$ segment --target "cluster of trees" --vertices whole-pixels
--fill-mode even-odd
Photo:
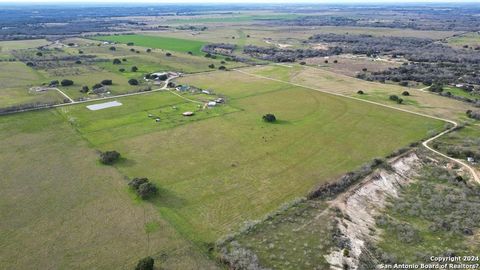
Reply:
[[[261,47],[252,45],[248,45],[244,47],[244,53],[259,59],[277,62],[293,62],[299,59],[314,57],[321,57],[341,54],[342,50],[339,46],[331,47],[325,50],[305,49],[283,49],[272,47]]]
[[[319,186],[312,190],[307,196],[308,199],[323,198],[327,198],[332,197],[344,191],[353,184],[364,177],[371,173],[376,168],[386,165],[385,161],[377,158],[364,165],[357,170],[352,172],[349,172],[341,177],[337,181],[330,183],[326,183]]]
[[[236,47],[236,45],[234,44],[218,43],[214,43],[212,44],[208,44],[203,46],[202,49],[203,52],[207,53],[207,55],[213,55],[215,54],[226,55],[228,56],[232,54]]]
[[[157,194],[158,193],[158,189],[154,184],[150,182],[148,178],[133,178],[128,184],[131,189],[135,191],[138,196],[143,199],[147,199]]]
[[[343,52],[355,54],[360,54],[375,57],[381,55],[387,55],[394,58],[398,57],[402,57],[410,61],[399,67],[391,68],[387,70],[375,72],[368,72],[366,70],[358,75],[359,78],[372,81],[374,80],[382,82],[389,81],[397,82],[402,85],[408,85],[408,81],[415,81],[430,85],[436,82],[444,84],[452,84],[463,83],[469,85],[480,85],[480,76],[477,74],[480,67],[480,53],[470,50],[456,49],[427,38],[399,37],[388,37],[367,35],[335,34],[319,34],[310,37],[308,42],[312,43],[323,42],[335,45],[341,48]]]
[[[100,162],[106,165],[111,165],[120,160],[121,155],[120,154],[120,153],[114,150],[110,151],[100,152]]]
[[[37,103],[32,103],[16,105],[2,108],[0,108],[0,115],[12,113],[21,111],[26,110],[38,109],[43,108],[48,108],[53,106],[54,105],[58,104],[57,102],[53,102],[43,103],[35,102]]]
[[[384,13],[381,9],[375,8],[362,7],[360,16],[358,7],[342,7],[341,14],[336,14],[339,10],[330,10],[334,14],[322,15],[309,15],[287,20],[272,20],[270,24],[278,25],[303,26],[344,26],[367,27],[376,27],[424,30],[442,30],[473,31],[478,30],[480,26],[480,19],[474,14],[479,10],[476,8],[462,7],[458,6],[447,9],[432,9],[428,7],[420,7],[413,9],[408,7],[402,8],[395,8],[394,12],[399,12],[385,21]],[[392,13],[392,8],[387,10]],[[394,16],[400,14],[402,16]]]

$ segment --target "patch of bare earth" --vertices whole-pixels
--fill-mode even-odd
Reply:
[[[410,183],[416,176],[416,172],[423,165],[415,152],[410,152],[392,160],[388,169],[381,168],[376,170],[357,185],[338,197],[332,202],[332,206],[338,208],[342,211],[343,215],[336,218],[338,222],[338,227],[343,236],[349,239],[350,245],[350,250],[348,256],[341,250],[334,250],[325,257],[330,264],[332,269],[342,269],[345,264],[349,265],[349,269],[357,269],[359,256],[364,251],[365,239],[372,239],[371,232],[371,228],[375,228],[375,217],[385,205],[387,198],[392,197],[398,197],[399,190],[404,186]]]

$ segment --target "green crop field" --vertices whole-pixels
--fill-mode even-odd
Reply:
[[[98,36],[93,39],[99,40],[115,42],[122,43],[127,44],[125,43],[133,42],[137,46],[141,46],[151,48],[155,48],[179,52],[191,52],[196,55],[201,54],[201,48],[207,43],[199,41],[166,37],[142,35],[112,35],[108,36]]]
[[[440,130],[443,126],[442,122],[360,102],[332,96],[292,85],[255,78],[236,72],[216,72],[183,77],[178,82],[210,89],[227,97],[228,104],[203,111],[196,105],[169,93],[154,93],[144,96],[128,97],[117,99],[125,105],[100,111],[88,111],[83,104],[59,109],[76,130],[98,150],[116,149],[126,158],[115,167],[126,177],[148,177],[161,188],[158,198],[152,201],[163,217],[173,224],[184,236],[198,244],[211,242],[223,235],[237,229],[243,221],[260,218],[284,202],[305,194],[315,185],[333,179],[346,171],[354,169],[372,158],[386,155],[396,149],[423,138],[434,130]],[[277,124],[262,123],[261,116],[266,113],[275,113],[279,119]],[[198,110],[193,118],[186,119],[179,114],[186,110]],[[161,118],[160,124],[147,117],[149,113]],[[188,95],[190,99],[201,100],[202,96]],[[173,105],[177,107],[177,111],[172,110]]]

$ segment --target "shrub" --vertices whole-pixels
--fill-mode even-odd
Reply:
[[[137,188],[139,188],[141,184],[146,183],[149,181],[148,178],[135,178],[131,180],[128,184],[132,189],[137,190],[139,189]]]
[[[42,52],[38,52],[37,51],[36,56],[43,56]]]
[[[82,86],[81,90],[80,91],[80,92],[85,93],[87,93],[89,91],[89,87],[87,86]]]
[[[158,193],[158,189],[153,183],[149,182],[149,178],[134,178],[127,184],[131,187],[130,188],[134,190],[139,197],[143,199],[146,199]]]
[[[151,257],[149,256],[139,260],[136,267],[135,266],[135,270],[153,270],[154,268],[154,259]]]
[[[276,118],[274,114],[266,114],[262,117],[263,121],[268,122],[275,122],[276,120]]]
[[[120,153],[116,152],[118,151],[112,150],[114,151],[110,151],[102,152],[100,155],[100,160],[103,164],[110,165],[114,163],[120,159]]]
[[[114,51],[116,51],[116,48],[113,46],[112,45],[109,49],[109,50]]]
[[[115,58],[113,61],[113,64],[121,64],[121,63],[120,59]]]
[[[83,63],[79,60],[75,61],[76,64],[80,64]]]
[[[152,51],[149,47],[146,51],[148,53],[150,53]]]
[[[226,67],[222,65],[223,66],[221,66],[217,69],[222,70],[226,70]]]
[[[329,63],[329,61],[328,60],[324,60],[324,63]]]
[[[402,94],[404,96],[409,96],[410,95],[408,91],[403,91]]]
[[[58,86],[59,85],[59,81],[57,80],[52,80],[49,85],[52,86]]]
[[[215,65],[214,64],[210,64],[208,67],[212,69],[216,68],[215,67]]]
[[[142,199],[146,199],[156,194],[157,194],[158,190],[156,186],[153,184],[149,182],[148,182],[140,185],[137,191],[137,193]]]
[[[368,70],[365,66],[363,69],[362,67],[362,71],[365,72]]]
[[[364,91],[363,90],[359,90],[358,89],[357,94],[363,95],[364,93]]]
[[[429,87],[429,91],[435,92],[439,93],[443,91],[443,85],[439,83],[436,82],[434,83]]]
[[[333,63],[338,63],[338,60],[334,60]]]
[[[138,71],[138,68],[136,66],[132,66],[131,69],[132,72],[134,72]]]
[[[397,103],[400,98],[396,95],[391,95],[390,94],[389,99],[393,101],[397,101]]]
[[[33,67],[35,64],[32,62],[28,62],[25,64],[29,67]]]
[[[113,81],[112,83],[112,80],[106,79],[107,80],[102,80],[101,83],[103,85],[112,85]]]
[[[194,54],[190,51],[188,51],[189,56],[190,55],[192,55]]]
[[[166,55],[168,57],[172,56],[172,54],[168,52],[164,55]]]
[[[127,46],[133,46],[135,44],[133,42],[129,42],[128,41]]]
[[[94,85],[93,84],[92,89],[95,89],[93,90],[101,88],[104,86],[102,84],[98,83]]]
[[[68,79],[65,79],[61,81],[61,85],[64,86],[70,86],[74,84],[74,83],[73,81]]]
[[[135,52],[135,49],[131,48],[130,50],[131,52]]]
[[[307,62],[303,61],[298,64],[302,65],[306,65],[306,63]]]
[[[121,72],[125,72],[125,68],[120,68],[119,71]]]
[[[138,85],[139,83],[137,79],[129,79],[128,82],[130,85]]]

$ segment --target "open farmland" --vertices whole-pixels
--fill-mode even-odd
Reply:
[[[145,47],[162,49],[170,51],[183,52],[191,52],[196,55],[201,54],[201,49],[206,43],[200,41],[181,39],[165,37],[149,36],[145,35],[114,35],[110,36],[104,36],[94,37],[94,39],[114,42],[126,44],[132,42],[136,45]]]
[[[15,269],[235,270],[281,270],[368,269],[393,268],[393,263],[427,263],[427,268],[436,268],[431,256],[446,257],[476,254],[480,251],[480,149],[480,60],[479,49],[480,6],[466,3],[376,4],[277,3],[273,3],[91,4],[41,6],[10,4],[0,11],[0,265],[0,269]]]
[[[0,120],[0,168],[2,172],[0,198],[1,209],[0,214],[0,264],[2,269],[30,269],[33,265],[38,269],[132,269],[137,260],[143,256],[151,255],[167,269],[215,269],[216,267],[194,247],[180,236],[165,220],[159,217],[156,210],[149,204],[131,200],[133,195],[129,194],[124,177],[113,168],[102,166],[97,162],[97,154],[70,126],[56,110],[2,116]]]
[[[28,103],[47,103],[62,102],[64,97],[55,91],[35,92],[30,90],[30,87],[38,85],[43,78],[41,74],[19,62],[6,62],[0,64],[0,80],[2,88],[0,90],[0,107],[6,107]],[[18,74],[22,74],[22,78],[18,79]]]
[[[419,89],[402,87],[395,85],[377,83],[365,81],[325,70],[320,67],[314,67],[294,65],[269,65],[271,66],[255,67],[241,70],[248,73],[253,77],[257,75],[262,77],[294,83],[319,90],[372,101],[387,105],[409,110],[434,116],[460,120],[465,119],[465,110],[475,108],[463,102],[439,96]],[[401,97],[405,100],[403,104],[397,104],[388,99],[390,95],[394,95],[401,96],[403,91],[409,91],[410,95],[405,97]],[[363,95],[356,94],[358,90],[364,91]]]
[[[127,159],[116,166],[119,171],[130,178],[142,176],[150,179],[161,187],[159,197],[152,201],[160,211],[183,235],[197,243],[206,243],[214,241],[219,237],[238,228],[243,221],[259,218],[277,207],[281,203],[306,194],[316,184],[331,180],[346,171],[354,169],[372,158],[386,155],[396,149],[423,138],[433,131],[442,130],[442,122],[325,94],[283,83],[250,77],[236,72],[217,72],[183,77],[179,82],[211,89],[227,97],[228,104],[199,114],[199,121],[178,124],[182,119],[157,123],[147,117],[147,113],[155,113],[160,119],[173,117],[167,109],[173,105],[184,104],[168,93],[157,93],[141,97],[121,98],[122,106],[96,112],[88,111],[81,105],[60,110],[89,142],[101,150],[116,149]],[[267,124],[261,121],[261,116],[267,112],[273,112],[280,118],[278,124]],[[214,114],[215,117],[202,117],[202,113]]]

